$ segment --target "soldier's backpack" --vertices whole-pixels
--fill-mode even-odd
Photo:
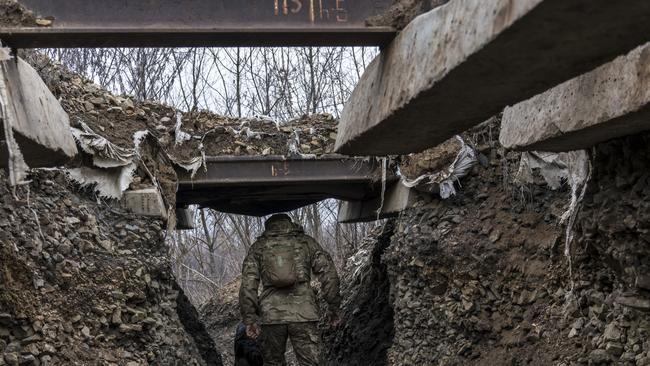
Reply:
[[[298,282],[298,278],[296,260],[296,250],[294,246],[288,243],[275,242],[271,239],[264,252],[262,260],[262,276],[265,282],[277,288],[283,288],[293,286]]]

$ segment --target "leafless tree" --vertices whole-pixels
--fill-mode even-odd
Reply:
[[[324,112],[339,116],[345,102],[369,61],[375,56],[378,50],[366,48],[307,48],[188,48],[180,49],[158,48],[126,49],[50,49],[44,51],[52,58],[117,94],[129,94],[140,100],[158,100],[185,111],[207,109],[221,114],[241,117],[260,114],[282,121],[308,114]],[[195,207],[196,229],[177,233],[169,240],[174,269],[179,281],[194,302],[200,303],[210,298],[216,289],[239,275],[241,263],[247,250],[263,230],[264,218],[232,215]],[[337,223],[338,201],[328,200],[289,213],[299,223],[331,253],[340,266],[354,252],[371,225],[341,225]]]

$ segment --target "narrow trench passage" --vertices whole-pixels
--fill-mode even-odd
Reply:
[[[650,366],[650,132],[631,131],[621,124],[590,127],[597,131],[622,131],[628,135],[593,144],[587,151],[555,154],[511,151],[498,140],[507,114],[500,114],[428,150],[406,155],[383,157],[345,157],[334,154],[343,106],[377,49],[303,48],[19,50],[21,60],[0,60],[0,209],[0,366],[150,366],[154,365],[233,366],[235,330],[241,319],[238,296],[243,257],[264,228],[264,215],[286,211],[333,256],[341,279],[343,325],[334,331],[320,321],[326,366],[470,366],[487,365],[580,366],[603,365]],[[387,12],[363,23],[403,29],[415,16],[448,2],[444,0],[395,0]],[[18,1],[0,0],[0,25],[31,25],[44,34],[57,21],[26,10]],[[55,129],[19,123],[29,112],[57,124]],[[640,78],[645,50],[622,79]],[[22,169],[21,154],[29,164],[50,161],[47,168]],[[49,144],[56,137],[65,136],[67,153]],[[482,67],[483,56],[497,53],[493,49],[467,58]],[[21,93],[12,94],[17,75],[25,78]],[[511,1],[494,1],[508,10],[522,10]],[[588,73],[579,89],[595,90]],[[561,141],[571,145],[584,130]],[[510,114],[510,122],[518,126],[526,121]],[[288,366],[298,366],[290,349]],[[561,2],[546,1],[547,12]],[[576,99],[571,112],[585,107]],[[11,98],[30,104],[21,109]],[[549,110],[561,110],[567,106],[552,104]],[[12,53],[0,48],[0,59]],[[57,110],[42,114],[44,105]],[[439,95],[427,90],[418,96]],[[635,128],[645,123],[632,118]],[[491,80],[507,80],[497,73]]]

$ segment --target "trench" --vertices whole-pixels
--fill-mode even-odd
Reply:
[[[265,215],[277,210],[286,211],[329,198],[353,200],[361,209],[350,220],[375,218],[378,201],[383,201],[382,183],[394,184],[397,177],[380,178],[383,163],[413,178],[447,168],[458,155],[458,141],[452,140],[423,152],[386,161],[348,161],[331,157],[338,121],[330,115],[312,115],[279,124],[261,117],[234,119],[203,111],[182,112],[158,103],[114,95],[41,56],[27,51],[21,54],[32,64],[71,118],[71,126],[87,139],[77,141],[83,153],[64,168],[30,170],[27,184],[10,188],[6,169],[0,171],[0,365],[231,365],[234,329],[239,321],[236,279],[223,284],[198,301],[192,276],[181,277],[169,232],[174,231],[172,212],[195,204],[233,214]],[[526,181],[516,179],[523,154],[506,150],[498,144],[499,117],[461,135],[477,152],[478,163],[453,185],[457,195],[443,200],[433,188],[418,186],[418,199],[347,244],[353,249],[340,255],[344,325],[335,332],[322,325],[326,364],[333,365],[650,365],[650,135],[643,132],[597,144],[587,152],[592,174],[572,227],[568,228],[574,239],[567,244],[564,217],[572,191],[565,182],[552,189],[538,170]],[[230,169],[218,164],[272,162],[273,177],[290,177],[296,170],[288,161],[292,153],[296,160],[337,160],[340,164],[312,169],[288,184],[272,185],[278,179],[226,182],[242,169]],[[129,176],[127,192],[140,199],[162,202],[154,218],[126,210],[98,174],[104,177]],[[389,13],[371,21],[403,27],[415,16],[445,2],[399,1]],[[215,168],[202,170],[196,159],[205,153]],[[269,167],[254,166],[247,171],[254,175]],[[192,218],[184,222],[191,230]],[[79,168],[84,174],[69,174]]]

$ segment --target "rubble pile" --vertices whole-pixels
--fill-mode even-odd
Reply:
[[[220,365],[220,358],[203,327],[198,322],[198,315],[174,281],[162,236],[164,222],[135,216],[108,206],[91,195],[76,193],[64,173],[57,171],[39,171],[32,174],[32,182],[13,191],[7,188],[5,173],[0,173],[0,365],[205,365]]]
[[[268,117],[260,116],[249,118],[228,118],[204,111],[184,113],[158,102],[148,101],[138,102],[128,96],[115,96],[90,81],[41,55],[24,51],[23,55],[38,72],[54,95],[60,100],[63,108],[69,115],[75,136],[81,147],[81,157],[67,166],[74,170],[71,175],[76,182],[84,186],[96,186],[103,197],[119,199],[123,190],[157,187],[165,199],[167,209],[175,207],[177,172],[185,171],[196,173],[203,165],[207,156],[259,156],[274,155],[312,157],[333,152],[338,122],[332,115],[322,114],[306,116],[284,123],[274,121]],[[96,155],[110,163],[97,164]]]
[[[33,13],[20,4],[15,0],[0,0],[0,24],[7,26],[36,26],[40,24],[46,25],[47,21],[43,19],[36,19]]]
[[[147,100],[140,103],[129,96],[115,96],[80,75],[72,73],[63,66],[52,62],[46,57],[36,54],[29,54],[28,60],[37,70],[55,96],[59,98],[63,107],[70,116],[73,126],[78,127],[82,121],[96,133],[106,138],[115,145],[125,148],[134,148],[134,135],[140,131],[148,131],[156,138],[171,157],[179,161],[189,161],[204,154],[208,156],[227,155],[264,155],[323,154],[332,152],[335,140],[338,121],[332,115],[322,114],[306,116],[287,122],[276,121],[266,116],[256,116],[249,118],[236,118],[220,116],[206,111],[195,111],[184,113],[162,103]]]

